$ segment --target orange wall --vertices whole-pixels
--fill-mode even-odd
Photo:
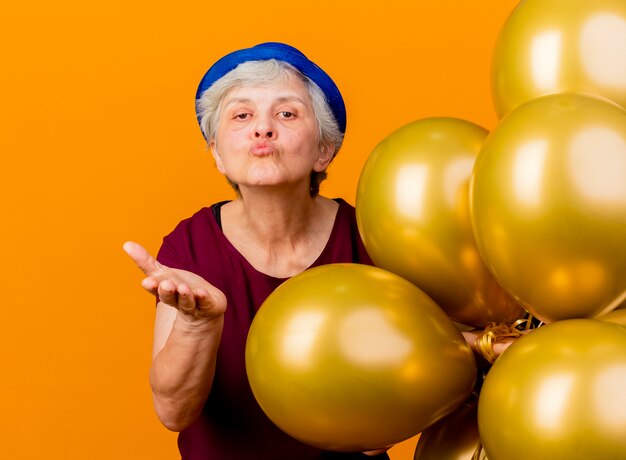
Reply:
[[[344,197],[353,204],[360,168],[375,145],[390,132],[414,119],[442,115],[460,117],[493,129],[496,119],[490,96],[489,63],[496,35],[518,0],[423,0],[385,1],[366,6],[334,0],[298,1],[125,1],[29,0],[4,4],[0,16],[0,150],[2,157],[0,268],[2,327],[0,338],[0,459],[161,460],[176,458],[175,437],[160,426],[153,414],[147,381],[154,309],[152,300],[139,287],[141,276],[121,250],[122,241],[134,239],[156,252],[162,236],[180,220],[202,206],[233,195],[214,168],[196,124],[193,107],[196,85],[209,64],[228,51],[269,40],[286,41],[300,48],[333,76],[345,97],[350,116],[346,141],[323,189],[324,195]],[[412,459],[413,441],[392,449],[392,460]]]

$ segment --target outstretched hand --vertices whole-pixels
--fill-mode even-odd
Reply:
[[[177,309],[185,319],[192,322],[215,319],[223,314],[226,308],[226,298],[222,292],[201,277],[191,272],[183,270],[170,268],[158,262],[139,244],[132,242],[126,242],[123,246],[124,251],[130,256],[146,276],[142,283],[142,287],[152,294],[158,297],[162,303]]]

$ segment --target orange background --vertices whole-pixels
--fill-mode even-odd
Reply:
[[[342,91],[348,107],[348,130],[344,147],[331,167],[322,194],[354,201],[359,172],[371,149],[390,132],[415,119],[442,115],[462,118],[492,129],[497,122],[490,95],[489,65],[496,35],[518,0],[490,0],[386,1],[375,4],[320,0],[314,2],[204,1],[33,1],[5,3],[0,14],[0,118],[0,146],[2,154],[2,225],[0,277],[2,313],[0,344],[0,459],[119,459],[177,459],[175,436],[160,425],[153,413],[147,378],[150,361],[154,301],[138,286],[142,275],[120,249],[124,240],[135,239],[156,253],[163,235],[198,208],[233,195],[215,168],[196,124],[193,107],[196,84],[210,64],[228,51],[266,41],[286,41],[301,49],[332,76]],[[414,439],[391,449],[392,460],[413,459]]]

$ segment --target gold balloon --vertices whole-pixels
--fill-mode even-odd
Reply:
[[[246,368],[251,388],[261,408],[278,427],[302,442],[325,449],[340,451],[364,451],[383,447],[408,439],[457,408],[471,393],[475,379],[476,367],[472,352],[452,322],[432,300],[408,281],[379,268],[356,264],[332,264],[311,269],[287,281],[268,297],[254,319],[246,343]]]
[[[478,406],[478,423],[481,440],[490,460],[603,460],[626,460],[626,393],[624,385],[626,381],[626,327],[589,319],[575,319],[560,321],[538,328],[511,345],[498,359],[488,373],[481,390]]]
[[[485,455],[480,456],[477,452],[481,452],[477,420],[477,402],[467,403],[442,420],[431,426],[420,435],[414,456],[414,460],[478,460],[486,460]],[[473,455],[479,455],[478,459]]]
[[[523,310],[495,281],[483,263],[476,248],[469,215],[468,185],[476,155],[487,134],[486,130],[470,122],[451,118],[431,118],[413,122],[392,133],[373,150],[362,171],[357,190],[356,206],[357,222],[367,251],[376,265],[393,272],[412,282],[429,295],[454,320],[463,324],[481,327],[492,321],[510,323],[524,315]]]
[[[520,107],[503,119],[486,141],[477,158],[471,186],[471,208],[474,231],[480,253],[500,284],[520,300],[527,310],[546,322],[569,318],[593,317],[612,310],[623,300],[626,289],[626,111],[616,105],[597,98],[574,94],[558,94],[536,99]]]
[[[626,0],[523,0],[507,20],[497,41],[493,56],[492,77],[494,100],[497,111],[502,117],[521,104],[542,95],[564,92],[577,92],[600,95],[626,107]]]

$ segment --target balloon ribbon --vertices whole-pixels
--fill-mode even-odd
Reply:
[[[474,452],[471,458],[471,460],[488,460],[488,459],[484,450],[481,442],[479,440],[478,443]]]
[[[498,356],[494,350],[494,344],[502,341],[506,339],[514,339],[518,338],[535,328],[532,321],[533,317],[529,315],[527,318],[519,319],[512,324],[499,324],[492,322],[479,334],[475,342],[476,351],[492,365]]]

